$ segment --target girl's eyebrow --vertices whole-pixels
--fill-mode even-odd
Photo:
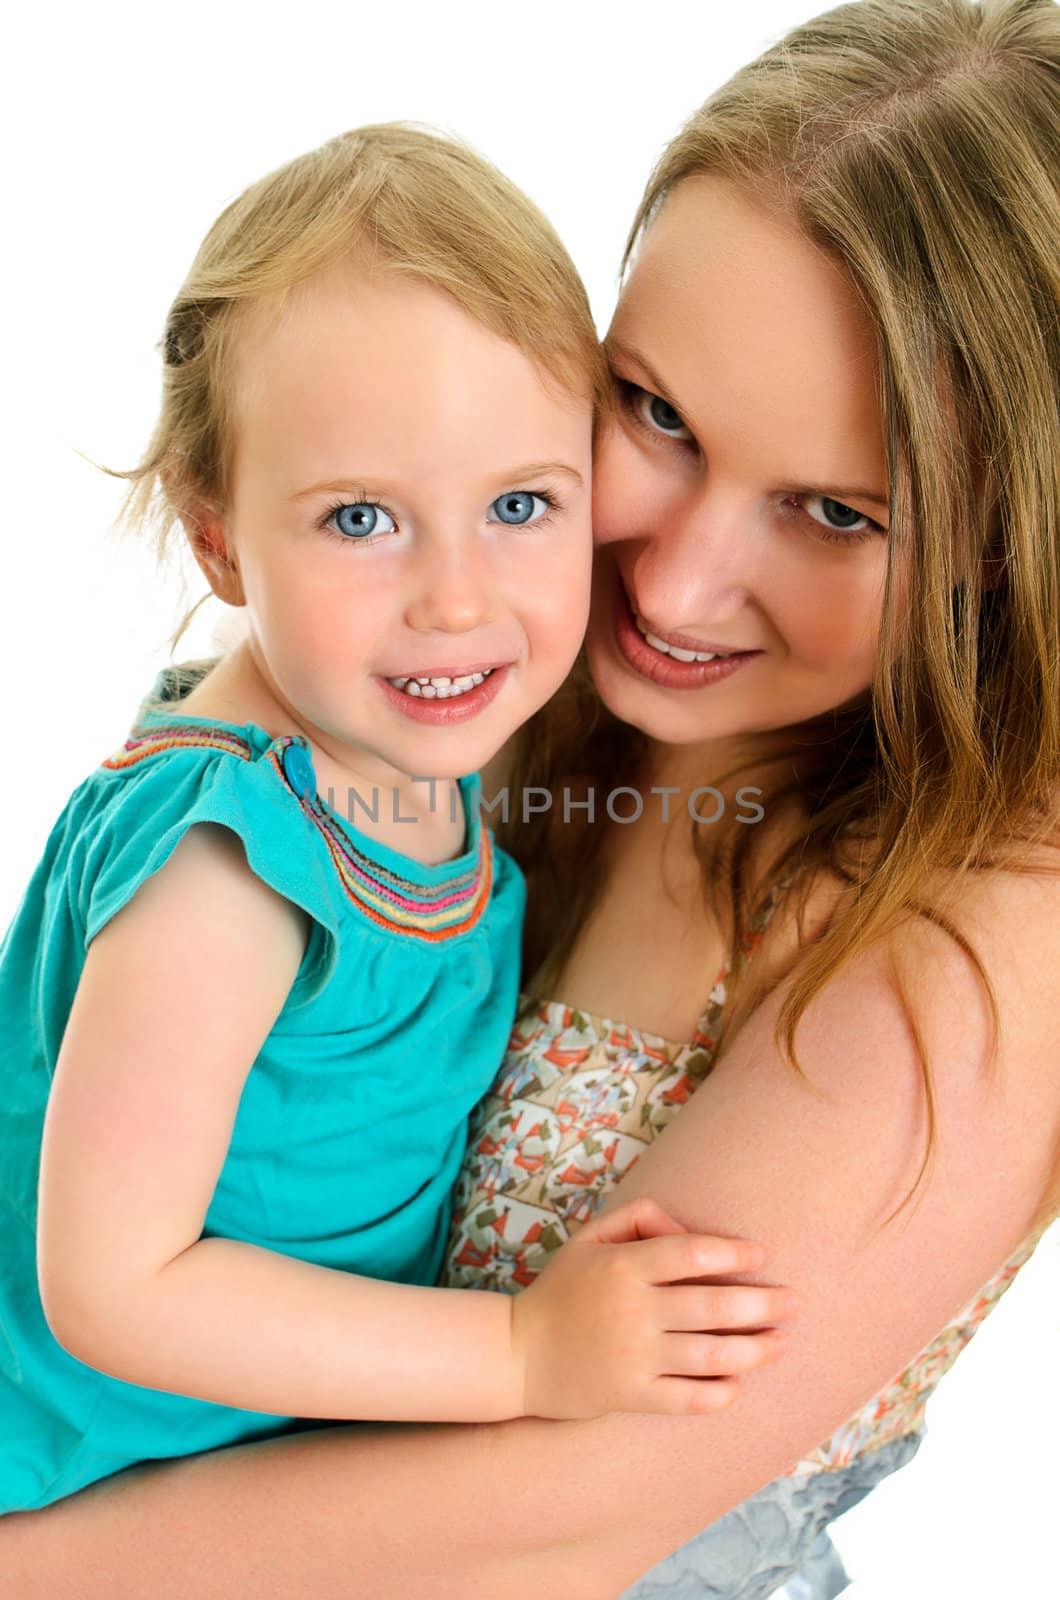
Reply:
[[[584,483],[581,473],[569,464],[561,462],[538,462],[520,466],[507,473],[498,475],[506,480],[515,481],[549,473],[566,474],[580,485]]]
[[[571,465],[561,462],[539,462],[516,467],[509,472],[492,475],[497,482],[512,483],[550,473],[567,475],[581,487],[584,483],[581,473]],[[370,479],[352,475],[319,482],[299,491],[289,497],[293,501],[311,497],[322,492],[348,492],[356,486],[358,493]]]
[[[616,353],[640,368],[649,379],[655,392],[683,418],[685,414],[683,407],[674,399],[672,393],[647,359],[640,351],[616,338],[609,333],[602,342],[606,351]],[[819,486],[811,487],[804,486],[789,492],[804,494],[823,494],[845,504],[850,500],[866,501],[889,512],[890,500],[875,489],[831,484],[826,491]]]

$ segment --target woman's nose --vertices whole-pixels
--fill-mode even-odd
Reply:
[[[731,498],[706,494],[672,504],[638,540],[631,571],[637,608],[648,621],[667,631],[690,631],[708,624],[723,623],[739,614],[752,599],[756,585],[755,567],[756,551],[751,517]]]
[[[465,633],[493,619],[494,605],[487,561],[484,553],[471,544],[440,546],[423,555],[417,565],[413,596],[406,609],[406,622],[413,630]]]

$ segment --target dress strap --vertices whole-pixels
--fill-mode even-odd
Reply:
[[[775,883],[751,917],[736,957],[731,957],[718,972],[693,1034],[692,1047],[696,1050],[711,1052],[716,1048],[721,1019],[728,999],[729,980],[735,969],[745,967],[751,960],[782,899],[794,881],[794,873]]]

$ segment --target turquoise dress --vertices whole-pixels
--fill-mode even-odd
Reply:
[[[317,796],[309,748],[301,739],[272,738],[253,723],[240,726],[180,715],[179,696],[190,680],[173,671],[161,674],[124,747],[82,782],[61,814],[0,951],[0,1012],[5,1036],[0,1075],[0,1512],[40,1507],[136,1462],[191,1453],[296,1428],[298,1419],[245,1411],[123,1383],[76,1361],[55,1342],[42,1315],[35,1265],[36,1189],[43,1118],[58,1051],[90,941],[167,859],[192,823],[219,822],[240,836],[252,871],[308,914],[311,931],[295,984],[248,1077],[202,1234],[247,1241],[306,1261],[387,1280],[431,1285],[440,1271],[449,1217],[449,1196],[465,1147],[468,1114],[490,1083],[505,1049],[515,1007],[524,888],[518,869],[493,843],[479,816],[477,778],[460,779],[467,828],[464,854],[439,866],[423,866],[368,838]]]

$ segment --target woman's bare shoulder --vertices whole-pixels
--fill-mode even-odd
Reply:
[[[1009,858],[986,870],[961,873],[926,873],[918,886],[918,903],[880,944],[890,968],[903,972],[929,997],[933,986],[983,991],[980,967],[994,990],[1000,1016],[1030,1032],[1055,1038],[1060,1022],[1060,987],[1054,981],[1060,958],[1060,844],[1044,843],[1011,852]],[[756,962],[759,982],[768,991],[789,976],[808,947],[820,940],[858,892],[840,872],[823,867],[779,896]],[[1034,995],[1036,1004],[1029,1011],[1025,999]]]
[[[1060,988],[1054,978],[1060,962],[1060,849],[1043,846],[1021,856],[1020,861],[929,885],[922,899],[934,916],[914,916],[891,939],[892,964],[899,970],[909,990],[920,997],[922,1008],[938,1015],[952,1015],[954,1025],[982,1009],[987,980],[997,1011],[999,1061],[1010,1079],[1029,1078],[1060,1104]]]
[[[839,876],[822,874],[782,901],[752,964],[756,1002],[727,1036],[714,1068],[659,1150],[646,1152],[623,1194],[642,1186],[699,1225],[747,1229],[753,1237],[780,1238],[798,1217],[790,1245],[793,1265],[802,1262],[808,1239],[829,1239],[833,1266],[852,1256],[914,1188],[919,1203],[902,1228],[907,1244],[919,1237],[923,1271],[942,1240],[949,1252],[954,1283],[974,1290],[1030,1230],[1056,1183],[1060,1136],[1060,989],[1054,979],[1060,957],[1060,873],[1055,853],[1040,851],[1032,861],[918,885],[920,906],[885,933],[850,952],[812,996],[795,1030],[796,1072],[779,1022],[806,969],[807,946],[828,930],[851,891]],[[753,1129],[756,1150],[778,1184],[763,1189],[748,1166],[740,1129]],[[697,1173],[704,1142],[711,1148],[712,1173],[723,1181],[724,1205],[712,1182],[708,1212]],[[828,1230],[807,1234],[802,1207]]]

